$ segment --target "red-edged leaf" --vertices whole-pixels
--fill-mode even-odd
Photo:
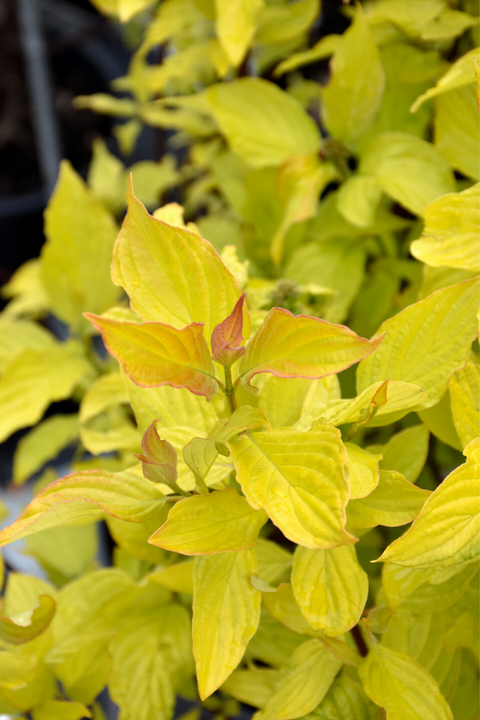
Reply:
[[[170,486],[175,483],[177,476],[177,453],[171,444],[166,440],[161,439],[156,429],[156,420],[147,429],[144,434],[142,441],[142,447],[144,455],[134,453],[137,458],[141,460],[144,477],[154,482],[164,483]]]
[[[193,393],[211,399],[218,389],[213,362],[203,334],[203,324],[193,323],[182,329],[178,330],[162,323],[124,323],[87,313],[86,316],[100,332],[108,350],[120,363],[125,371],[136,384],[145,387],[155,387],[167,384],[177,388],[185,387]]]
[[[246,349],[242,345],[243,339],[243,317],[244,313],[245,293],[239,299],[230,315],[221,323],[214,328],[211,340],[213,356],[214,360],[224,366],[230,366],[246,353]]]
[[[339,372],[358,362],[375,350],[383,339],[383,335],[371,341],[361,337],[345,326],[332,324],[321,319],[303,315],[295,316],[285,309],[273,308],[267,315],[263,323],[247,346],[246,353],[241,359],[239,365],[239,380],[251,391],[257,391],[250,383],[253,377],[259,373],[268,373],[284,378],[302,377],[315,379]]]

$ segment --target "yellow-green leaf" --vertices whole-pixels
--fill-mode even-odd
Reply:
[[[39,470],[48,461],[56,458],[59,452],[75,440],[78,436],[78,415],[55,415],[43,421],[20,440],[15,451],[13,466],[13,479],[16,484],[21,484]]]
[[[388,720],[419,720],[419,718],[431,718],[437,720],[454,720],[451,711],[437,684],[429,673],[417,662],[405,654],[396,652],[381,646],[376,645],[371,648],[367,659],[359,668],[359,674],[366,693],[375,703],[386,709]]]
[[[343,473],[347,458],[338,430],[325,425],[317,430],[304,433],[289,429],[243,435],[230,442],[232,456],[237,472],[237,477],[250,504],[257,509],[264,508],[272,521],[291,540],[306,547],[327,549],[356,541],[345,530],[345,507],[350,493]]]
[[[111,372],[100,376],[92,385],[84,396],[81,403],[79,416],[82,423],[88,422],[87,421],[112,407],[128,402],[129,398],[123,378],[119,372]]]
[[[160,585],[173,592],[193,595],[194,591],[193,580],[194,559],[180,562],[152,571],[148,576],[149,581]]]
[[[308,31],[320,12],[320,0],[300,0],[294,3],[274,4],[266,3],[259,13],[257,22],[258,28],[255,38],[256,44],[275,45],[279,43],[285,43]]]
[[[401,418],[412,410],[422,407],[428,402],[428,398],[418,385],[389,379],[384,381],[375,382],[353,399],[336,399],[325,408],[321,408],[318,414],[331,424],[338,426],[348,423],[357,423],[374,427],[389,424]]]
[[[245,405],[237,409],[227,421],[220,422],[217,430],[213,429],[207,438],[194,437],[183,449],[183,458],[196,477],[204,481],[219,455],[218,447],[231,440],[246,430],[259,428],[270,429],[270,425],[262,410]]]
[[[254,550],[240,550],[242,551],[199,557],[195,558],[194,577],[193,625],[193,650],[195,658],[198,686],[200,697],[204,699],[213,693],[239,664],[248,643],[256,631],[260,617],[260,602],[261,594],[250,584],[250,576],[258,571]]]
[[[152,217],[135,197],[131,185],[127,193],[128,211],[120,233],[115,244],[112,268],[112,278],[115,283],[122,286],[130,297],[132,307],[144,320],[165,322],[178,330],[193,322],[205,322],[205,337],[210,338],[214,327],[224,320],[232,310],[241,293],[238,283],[226,268],[210,243],[187,230],[171,226]],[[247,337],[249,333],[248,314],[244,312],[244,330]]]
[[[244,78],[228,83],[220,83],[212,86],[206,92],[211,111],[221,130],[227,139],[233,151],[249,164],[255,167],[278,166],[291,155],[302,153],[315,153],[320,145],[320,136],[317,126],[297,101],[274,84],[259,78]]]
[[[79,346],[73,342],[60,344],[43,350],[27,350],[9,366],[0,380],[0,403],[2,410],[0,421],[0,442],[19,429],[26,426],[33,425],[39,421],[48,405],[52,402],[68,398],[76,386],[91,369]]]
[[[263,5],[263,0],[216,0],[216,32],[225,53],[234,67],[238,66],[244,58],[253,38],[255,30],[255,22],[258,11]]]
[[[449,91],[475,82],[475,75],[473,63],[474,58],[478,56],[480,52],[480,48],[476,48],[469,51],[453,64],[449,69],[438,81],[435,87],[431,88],[416,100],[410,111],[414,112],[428,99]]]
[[[275,69],[274,75],[277,77],[285,73],[296,69],[301,66],[321,60],[337,52],[343,39],[340,35],[332,34],[321,38],[313,47],[305,51],[293,54],[281,62]]]
[[[55,342],[53,335],[41,326],[31,321],[19,320],[10,320],[1,318],[0,323],[0,373],[27,349],[32,350],[42,350],[53,346]]]
[[[178,502],[170,510],[167,521],[149,539],[150,544],[187,555],[208,555],[228,551],[245,549],[256,544],[259,531],[268,519],[264,511],[253,510],[246,500],[231,488],[209,494],[194,496]]]
[[[458,436],[453,420],[450,393],[448,389],[441,400],[435,405],[425,410],[419,411],[419,416],[422,421],[430,431],[434,435],[443,442],[458,450],[462,451],[462,445]]]
[[[325,646],[318,639],[313,639],[304,643],[296,649],[289,662],[279,672],[274,692],[263,709],[254,716],[255,720],[289,720],[311,712],[323,699],[341,667],[341,663],[333,658]]]
[[[468,361],[464,368],[457,371],[452,377],[449,384],[453,421],[461,443],[462,448],[466,447],[469,443],[479,436],[480,432],[480,366],[472,361]]]
[[[79,720],[92,717],[91,711],[81,703],[55,700],[49,700],[32,709],[32,720]]]
[[[384,525],[388,527],[397,527],[410,522],[416,518],[430,495],[429,491],[421,489],[410,483],[398,472],[381,470],[379,483],[376,489],[364,498],[350,501],[347,508],[348,525],[352,529],[359,528],[374,527],[378,525]]]
[[[164,497],[156,485],[139,476],[128,472],[114,473],[98,470],[88,470],[83,472],[74,473],[52,483],[39,493],[27,507],[23,514],[11,525],[0,532],[0,545],[5,545],[15,540],[48,528],[71,524],[81,520],[90,520],[99,519],[106,512],[116,517],[133,522],[141,522],[150,518],[158,510],[159,504]]]
[[[472,187],[459,193],[444,195],[433,202],[426,210],[424,216],[425,224],[422,237],[412,243],[410,249],[412,254],[421,261],[433,267],[440,267],[445,266],[464,269],[474,272],[480,272],[480,261],[478,249],[478,239],[480,231],[480,182]]]
[[[291,583],[282,583],[275,592],[265,591],[262,593],[263,603],[272,617],[281,623],[290,630],[300,635],[306,635],[316,637],[324,633],[314,629],[307,621],[301,612],[300,608],[295,599]]]
[[[424,425],[417,425],[406,429],[392,436],[388,442],[384,445],[369,446],[368,450],[373,453],[379,453],[384,457],[379,461],[380,469],[396,471],[400,473],[411,483],[415,483],[418,478],[427,458],[428,451],[429,433],[428,428]]]
[[[311,715],[307,716],[308,720],[374,720],[377,708],[371,703],[359,683],[351,678],[346,673],[341,673],[335,680],[321,704]]]
[[[4,642],[14,645],[20,645],[29,642],[44,632],[51,622],[55,612],[56,604],[53,598],[48,595],[40,595],[39,600],[39,605],[33,609],[7,617],[0,618],[0,639]]]
[[[382,324],[374,337],[385,336],[380,346],[373,355],[360,363],[357,373],[357,389],[360,394],[373,383],[390,378],[416,384],[428,394],[428,408],[437,403],[444,394],[451,375],[464,364],[469,355],[471,343],[478,334],[476,315],[478,304],[478,280],[474,279],[439,290],[424,300],[410,306]]]
[[[385,83],[385,73],[380,58],[380,54],[367,21],[360,7],[357,7],[353,22],[344,34],[331,62],[331,79],[322,94],[322,112],[325,124],[333,137],[346,143],[350,143],[367,131],[380,107]]]
[[[479,120],[476,99],[476,90],[474,85],[468,85],[439,96],[434,101],[435,110],[434,129],[435,143],[443,157],[451,164],[453,168],[470,178],[477,181],[480,179],[480,149],[478,144],[479,128]]]
[[[21,687],[28,683],[33,679],[38,663],[37,657],[33,654],[29,655],[21,655],[17,653],[5,650],[0,653],[0,686],[12,689]]]
[[[152,0],[117,0],[117,10],[119,18],[122,23],[125,23],[132,19],[136,15],[152,4]]]
[[[472,562],[480,555],[480,546],[478,538],[480,530],[480,488],[478,480],[480,465],[480,439],[471,442],[464,452],[467,457],[466,462],[451,473],[430,497],[411,528],[405,534],[390,545],[381,556],[381,560],[415,568],[448,568],[464,562]]]
[[[442,156],[434,145],[407,133],[399,132],[387,132],[376,135],[370,142],[363,155],[359,170],[361,174],[374,176],[383,191],[414,214],[422,215],[430,203],[441,195],[455,191],[454,177],[449,164]]]
[[[367,227],[373,224],[375,218],[375,214],[382,192],[376,178],[372,176],[357,175],[346,180],[341,186],[337,195],[337,206],[339,211],[350,224],[360,228]]]
[[[323,631],[326,636],[335,637],[345,633],[357,624],[364,609],[368,593],[368,577],[357,561],[355,549],[349,545],[327,550],[313,550],[297,547],[294,556],[292,575],[292,585],[296,600],[304,617],[314,629]]]
[[[344,326],[334,325],[318,318],[306,316],[294,316],[287,309],[273,308],[267,315],[262,325],[248,344],[246,354],[240,359],[238,369],[239,377],[244,386],[251,389],[251,380],[256,374],[266,372],[281,377],[296,377],[319,378],[330,374],[337,373],[370,354],[382,341],[381,337],[376,338],[373,342],[360,337]]]
[[[42,249],[42,278],[56,315],[76,331],[89,329],[81,314],[85,311],[100,313],[115,303],[119,292],[111,282],[110,265],[117,229],[113,217],[93,195],[67,161],[63,161],[58,182],[45,214],[45,230],[47,241]]]
[[[158,429],[162,428],[191,427],[198,433],[207,434],[219,419],[218,415],[212,403],[208,402],[205,397],[193,394],[185,389],[178,389],[165,385],[160,387],[147,389],[139,386],[123,373],[123,376],[130,401],[140,433],[144,433],[154,420]]]
[[[178,330],[162,323],[143,323],[139,324],[118,322],[87,313],[86,315],[101,333],[107,349],[121,364],[124,370],[134,382],[145,387],[153,387],[168,384],[176,388],[185,387],[193,393],[211,399],[218,389],[213,362],[203,334],[203,327],[201,323],[193,323],[182,330]]]
[[[351,499],[363,498],[370,494],[377,486],[379,481],[379,462],[382,456],[363,449],[354,443],[346,442],[345,446],[348,456],[348,465],[349,473],[347,481],[350,488]]]
[[[255,548],[258,564],[258,574],[264,581],[272,584],[276,584],[289,577],[292,564],[292,554],[274,542],[260,538]]]
[[[274,690],[278,672],[274,669],[257,667],[252,665],[252,667],[246,670],[235,670],[221,687],[222,691],[239,701],[258,708],[264,707]]]

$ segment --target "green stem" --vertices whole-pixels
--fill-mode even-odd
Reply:
[[[227,400],[231,414],[233,414],[237,408],[235,396],[235,388],[232,379],[231,366],[224,366],[225,382],[225,390],[224,390]]]

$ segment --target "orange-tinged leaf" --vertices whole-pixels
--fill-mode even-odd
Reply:
[[[165,322],[178,329],[194,322],[205,322],[205,336],[210,338],[214,327],[224,320],[241,294],[237,281],[227,269],[211,244],[188,230],[172,226],[151,216],[134,195],[131,184],[127,193],[128,212],[115,244],[112,266],[112,278],[115,284],[122,286],[130,297],[132,307],[144,320]],[[245,332],[248,337],[250,327],[249,318],[245,316]]]
[[[171,444],[166,440],[161,439],[156,429],[156,420],[146,430],[142,439],[142,448],[145,455],[139,455],[134,453],[137,458],[141,460],[144,477],[154,482],[164,483],[169,486],[174,485],[177,477],[177,453]]]
[[[369,355],[382,342],[382,336],[373,341],[362,338],[345,326],[332,324],[320,319],[303,315],[295,316],[287,310],[274,307],[267,315],[262,325],[247,346],[246,354],[241,359],[239,365],[239,375],[241,382],[252,391],[251,380],[257,373],[268,373],[281,377],[304,377],[313,379],[340,372]]]
[[[117,518],[134,522],[145,522],[158,511],[160,503],[164,497],[157,485],[132,472],[112,473],[105,470],[89,470],[71,474],[52,483],[40,492],[27,507],[23,514],[10,526],[3,529],[0,533],[0,546],[49,528],[72,524],[78,521],[100,519],[105,511]]]
[[[48,595],[41,595],[39,599],[39,605],[30,611],[24,612],[9,618],[5,617],[0,617],[0,640],[9,644],[16,645],[20,645],[29,642],[41,634],[49,625],[55,613],[56,607],[55,601]]]
[[[238,360],[246,352],[245,347],[241,344],[244,340],[243,335],[243,318],[245,303],[245,294],[243,294],[237,302],[234,308],[228,317],[221,323],[214,328],[211,340],[213,359],[222,365],[229,366]]]
[[[137,384],[144,387],[156,387],[167,384],[177,388],[185,387],[193,393],[211,399],[218,389],[214,367],[207,344],[203,335],[203,324],[193,323],[182,329],[178,330],[162,323],[145,323],[139,324],[119,322],[87,313],[86,316],[101,333],[108,351],[118,360],[129,377]]]
[[[193,496],[180,501],[173,506],[165,523],[149,538],[149,543],[171,551],[189,555],[215,554],[221,552],[245,549],[256,544],[259,531],[268,519],[264,511],[254,510],[243,497],[239,496],[234,488],[227,489],[209,494]]]

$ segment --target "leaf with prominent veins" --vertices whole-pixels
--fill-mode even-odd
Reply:
[[[315,379],[339,372],[364,358],[379,346],[382,341],[382,336],[372,341],[360,337],[345,326],[331,324],[321,319],[303,315],[295,316],[287,310],[274,307],[267,315],[262,325],[247,346],[246,353],[240,360],[238,368],[239,379],[246,388],[255,392],[256,390],[251,384],[252,377],[260,373],[268,373],[284,378],[302,377]]]
[[[350,494],[344,473],[344,465],[349,461],[338,430],[326,425],[314,431],[304,432],[287,429],[243,435],[229,442],[238,479],[249,502],[256,509],[264,508],[272,521],[290,540],[306,547],[325,549],[355,542],[355,538],[345,532],[345,508]]]
[[[101,333],[108,351],[118,360],[129,377],[137,384],[144,387],[156,387],[167,384],[177,388],[185,387],[193,393],[211,399],[218,389],[214,366],[203,333],[203,324],[194,322],[181,330],[159,323],[143,323],[139,324],[118,322],[88,313],[85,315]]]
[[[209,338],[214,327],[222,322],[241,294],[239,286],[210,243],[191,232],[168,224],[151,216],[133,194],[131,183],[127,193],[128,211],[115,245],[112,266],[112,278],[115,284],[122,286],[130,297],[132,308],[146,321],[161,321],[179,329],[193,322],[205,322],[205,336]],[[246,337],[249,333],[249,317],[244,315]]]
[[[266,512],[254,510],[232,487],[206,495],[197,495],[178,502],[171,508],[167,521],[149,539],[149,543],[168,550],[188,555],[209,555],[221,552],[245,549],[256,544],[259,531],[267,520]]]

